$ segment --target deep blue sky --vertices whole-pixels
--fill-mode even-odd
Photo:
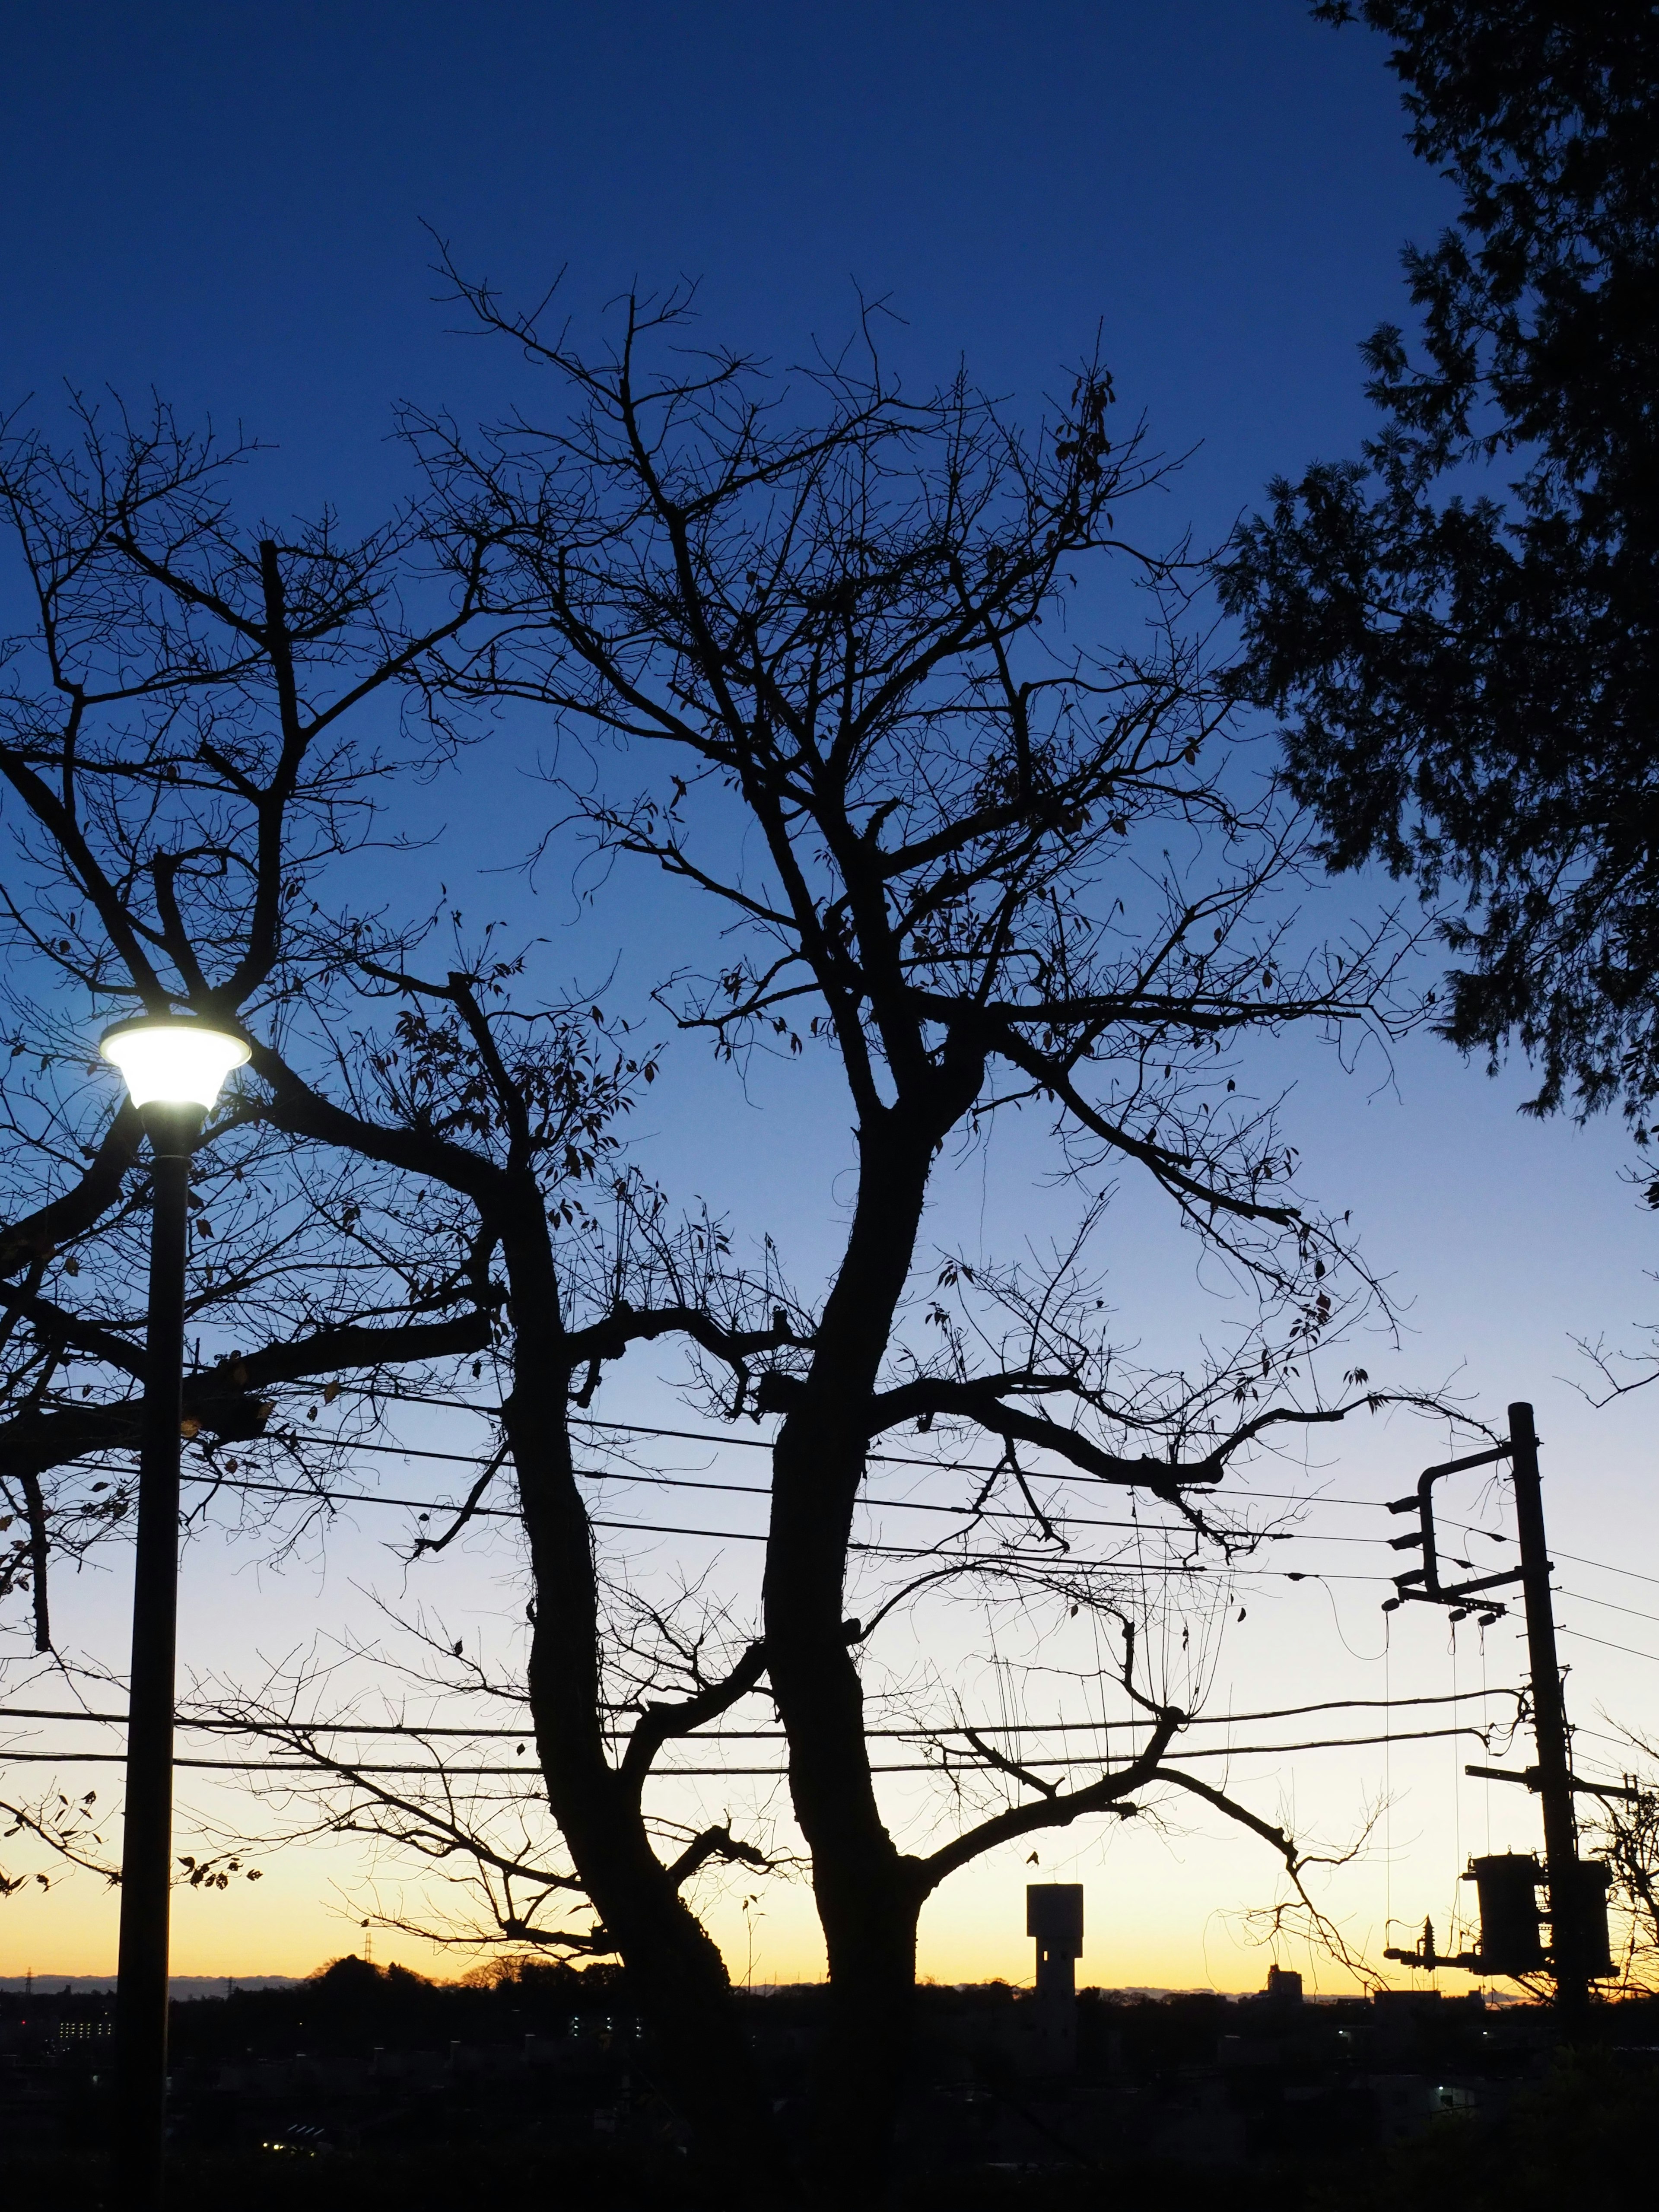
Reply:
[[[258,492],[269,510],[332,501],[368,524],[404,482],[387,414],[398,397],[489,414],[516,389],[511,362],[448,331],[422,222],[451,240],[461,264],[527,296],[563,265],[570,305],[582,315],[626,287],[700,278],[709,337],[789,359],[848,329],[857,286],[907,319],[896,346],[920,380],[949,373],[960,355],[993,389],[1040,395],[1102,326],[1122,398],[1170,451],[1200,448],[1168,499],[1170,531],[1215,539],[1273,472],[1354,447],[1366,423],[1355,343],[1381,318],[1404,316],[1397,252],[1449,217],[1447,190],[1409,155],[1381,42],[1312,24],[1302,0],[772,0],[602,8],[500,0],[58,6],[0,0],[0,403],[50,414],[62,382],[165,397],[277,443]],[[1376,1265],[1393,1273],[1418,1331],[1391,1376],[1437,1382],[1457,1368],[1488,1415],[1522,1393],[1539,1400],[1559,1542],[1602,1558],[1651,1554],[1656,1532],[1650,1413],[1593,1416],[1565,1387],[1571,1333],[1623,1334],[1644,1309],[1656,1237],[1617,1180],[1619,1133],[1518,1121],[1516,1082],[1492,1085],[1424,1039],[1381,1088],[1304,1057],[1289,1122],[1321,1196],[1354,1206]],[[801,1180],[799,1133],[777,1091],[737,1154],[770,1204],[796,1205],[809,1259],[834,1235],[825,1188]],[[1190,1265],[1134,1200],[1114,1234],[1117,1301],[1184,1327]],[[1332,1449],[1345,1489],[1383,1498],[1422,1463],[1421,1437],[1368,1431]],[[1639,1720],[1655,1672],[1578,1644],[1583,1711],[1599,1697]],[[249,1585],[192,1580],[186,1634],[218,1649]],[[475,833],[499,817],[495,858],[516,856],[523,787],[474,783]],[[1146,1922],[1172,1956],[1195,1956],[1189,1894],[1176,1883]],[[685,1139],[689,1170],[732,1170],[731,1121],[709,1112]],[[1582,1624],[1659,1653],[1659,1626],[1602,1611]],[[1319,1595],[1305,1642],[1284,1640],[1283,1672],[1295,1677],[1326,1627]],[[1448,1883],[1455,1854],[1431,1829],[1423,1864]],[[72,1923],[40,1921],[40,1965]],[[685,1095],[731,1097],[705,1069]],[[647,896],[635,910],[643,936],[662,910]],[[1368,1595],[1358,1638],[1380,1633]]]
[[[1353,343],[1395,301],[1397,247],[1443,217],[1444,189],[1407,154],[1379,41],[1313,25],[1299,0],[1189,0],[1141,4],[466,4],[108,5],[4,6],[7,106],[0,147],[0,298],[7,395],[71,380],[162,392],[282,441],[298,496],[370,495],[397,467],[379,448],[388,398],[407,392],[466,407],[495,389],[500,365],[444,334],[422,222],[452,239],[463,264],[526,292],[567,263],[571,301],[584,308],[630,283],[701,277],[712,332],[783,356],[848,325],[854,283],[908,318],[917,362],[946,369],[960,350],[988,383],[1031,392],[1103,325],[1123,394],[1175,448],[1206,441],[1189,488],[1200,521],[1224,520],[1273,468],[1351,441],[1359,417]]]

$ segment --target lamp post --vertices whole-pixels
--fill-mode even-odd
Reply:
[[[124,2170],[124,2203],[143,2212],[160,2202],[166,2094],[173,1717],[188,1170],[191,1153],[227,1075],[250,1056],[242,1042],[191,1017],[139,1017],[114,1025],[100,1042],[102,1055],[118,1068],[141,1115],[152,1157],[153,1219],[140,1452],[118,1971],[116,2154]]]

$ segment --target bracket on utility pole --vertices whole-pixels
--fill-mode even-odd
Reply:
[[[1575,1777],[1569,1777],[1569,1787],[1573,1793],[1639,1803],[1653,1796],[1654,1793],[1637,1786],[1614,1785],[1585,1781]],[[1470,1763],[1462,1769],[1466,1777],[1522,1784],[1536,1794],[1541,1788],[1540,1769],[1535,1765],[1518,1772]]]
[[[1523,1568],[1450,1585],[1441,1583],[1432,1509],[1433,1484],[1449,1475],[1492,1464],[1511,1456],[1513,1443],[1505,1443],[1478,1453],[1424,1469],[1413,1495],[1390,1502],[1387,1509],[1394,1515],[1414,1510],[1419,1515],[1419,1532],[1391,1540],[1391,1547],[1399,1550],[1421,1545],[1424,1565],[1393,1579],[1400,1595],[1384,1604],[1384,1611],[1396,1610],[1401,1603],[1412,1599],[1458,1608],[1462,1602],[1481,1593],[1524,1581]],[[1480,1609],[1483,1626],[1502,1617],[1506,1608],[1488,1600]]]

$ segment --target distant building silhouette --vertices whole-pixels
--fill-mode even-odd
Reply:
[[[1076,2068],[1077,2016],[1074,1966],[1083,1951],[1084,1894],[1081,1884],[1043,1884],[1027,1887],[1027,1932],[1036,1942],[1035,2010],[1036,2051],[1042,2072],[1067,2073]]]

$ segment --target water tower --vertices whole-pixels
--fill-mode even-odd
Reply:
[[[1067,2072],[1075,2066],[1077,2027],[1074,1966],[1083,1951],[1084,1894],[1081,1884],[1040,1884],[1027,1887],[1027,1931],[1036,1945],[1034,2023],[1040,2071]]]

